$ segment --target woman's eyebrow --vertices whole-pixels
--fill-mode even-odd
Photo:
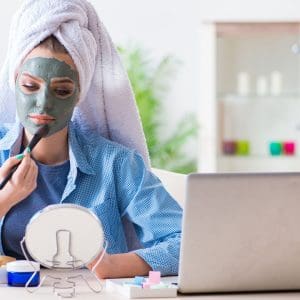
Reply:
[[[65,78],[53,78],[52,77],[51,82],[55,81],[57,83],[69,83],[74,84],[74,81],[72,79],[64,77]]]
[[[22,75],[23,76],[29,77],[34,80],[41,80],[41,78],[37,77],[34,76],[29,73],[25,72],[23,72]]]

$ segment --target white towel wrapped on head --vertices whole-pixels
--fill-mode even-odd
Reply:
[[[79,124],[83,129],[96,131],[103,136],[138,151],[144,158],[146,164],[150,166],[149,158],[141,123],[132,91],[127,74],[122,65],[119,57],[110,37],[105,29],[92,5],[87,0],[24,0],[21,7],[14,16],[10,33],[7,58],[0,74],[0,122],[14,122],[16,113],[14,90],[15,86],[15,76],[18,69],[23,60],[31,50],[47,37],[53,35],[64,45],[73,59],[79,73],[81,93],[79,103],[75,109],[73,117],[73,121]]]

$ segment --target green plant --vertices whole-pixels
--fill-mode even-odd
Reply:
[[[171,56],[166,56],[156,63],[144,49],[136,46],[125,48],[119,47],[119,51],[126,69],[134,91],[142,122],[150,155],[152,166],[158,168],[181,173],[188,173],[196,171],[196,163],[194,159],[186,158],[184,151],[184,145],[188,140],[196,135],[197,129],[196,119],[194,115],[187,116],[179,122],[174,132],[168,138],[161,139],[161,129],[166,125],[163,116],[163,109],[162,101],[169,89],[170,83],[175,72],[180,63]]]

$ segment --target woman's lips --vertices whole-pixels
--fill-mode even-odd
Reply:
[[[48,124],[54,121],[56,119],[48,115],[30,114],[29,117],[34,123],[39,125],[42,124]]]

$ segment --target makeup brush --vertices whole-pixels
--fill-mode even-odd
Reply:
[[[27,147],[32,151],[33,149],[40,140],[42,138],[46,136],[49,132],[49,126],[47,125],[45,125],[39,129],[34,135]]]
[[[44,125],[46,126],[41,127],[34,135],[27,147],[32,151],[33,149],[40,140],[40,139],[44,137],[48,134],[49,130],[49,126],[48,125]],[[13,167],[10,171],[9,173],[0,184],[0,190],[2,189],[11,178],[14,173],[17,169],[21,162],[21,161]]]

